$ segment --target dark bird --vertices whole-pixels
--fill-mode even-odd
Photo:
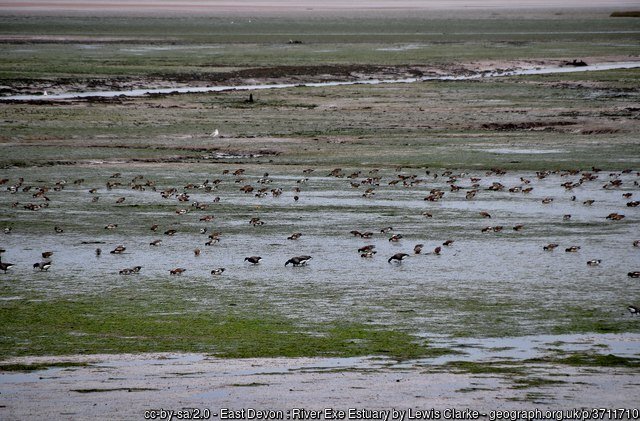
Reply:
[[[11,263],[1,262],[0,260],[0,270],[1,270],[5,273],[6,273],[8,269],[14,266],[15,265]]]
[[[369,250],[371,251],[367,251],[360,254],[360,257],[365,258],[373,258],[374,256],[377,252],[374,250]]]
[[[624,216],[626,215],[615,213],[611,213],[605,218],[607,219],[617,221],[621,220],[626,217]]]
[[[563,215],[563,220],[565,220],[566,221],[571,219],[572,215],[570,214],[567,214]]]
[[[414,246],[414,254],[420,254],[422,250],[423,246],[423,244],[418,244]]]
[[[441,245],[448,246],[449,246],[454,243],[454,240],[447,240]]]
[[[156,230],[160,227],[159,226],[158,224],[153,224],[150,229],[153,231],[158,231]]]
[[[311,256],[303,255],[304,256],[299,256],[293,257],[286,262],[285,265],[286,266],[291,263],[293,266],[297,266],[306,265],[312,258]]]
[[[96,256],[100,256],[102,251],[101,250],[100,248],[96,248],[95,252]]]
[[[524,225],[522,224],[518,224],[513,227],[514,232],[515,231],[519,231],[523,229],[524,227]]]
[[[393,242],[397,242],[404,237],[400,234],[395,234],[391,238],[390,237],[388,241]]]
[[[572,246],[565,249],[565,252],[575,252],[579,251],[581,247],[579,246]]]
[[[441,247],[439,246],[434,249],[433,254],[438,255],[440,255],[441,251]]]
[[[170,275],[180,275],[186,271],[186,269],[184,268],[175,268],[170,270]]]
[[[112,254],[122,254],[126,249],[127,248],[121,245],[119,245],[113,250],[109,252]]]
[[[109,224],[105,226],[104,229],[112,230],[118,227],[118,224]]]
[[[640,308],[637,307],[632,305],[630,305],[627,307],[629,312],[633,315],[640,315]]]
[[[216,268],[210,271],[212,272],[209,272],[213,275],[221,275],[225,270],[225,268]]]
[[[491,218],[491,216],[488,212],[482,211],[478,213],[484,218]]]
[[[590,266],[597,266],[601,263],[601,259],[593,259],[588,261],[587,260],[587,265]]]
[[[548,245],[544,246],[543,245],[543,250],[548,251],[552,251],[559,246],[558,244],[554,243],[549,243]]]
[[[6,271],[13,266],[15,265],[11,263],[2,262],[1,258],[2,252],[3,254],[6,250],[0,248],[0,271],[1,269],[4,273],[8,272]]]
[[[287,239],[292,240],[298,240],[302,235],[302,233],[298,233],[300,232],[296,233],[295,233],[288,237],[287,238]]]
[[[63,233],[64,231],[63,229],[58,226],[55,226],[54,229],[56,233]]]
[[[199,248],[195,248],[197,249],[194,249],[194,255],[197,256],[195,257],[200,256],[201,250]]]
[[[366,245],[364,246],[359,248],[358,251],[360,253],[365,253],[373,251],[373,250],[375,247],[375,245]]]
[[[400,262],[410,255],[406,254],[407,253],[396,253],[388,259],[388,263],[391,263],[392,259],[394,261]]]
[[[45,251],[47,252],[42,252],[41,257],[42,255],[42,258],[46,259],[50,258],[53,254],[53,251]]]
[[[632,272],[628,272],[628,276],[632,278],[640,278],[640,271],[636,271]]]
[[[250,257],[245,257],[244,261],[247,261],[254,265],[260,263],[260,261],[263,259],[259,256],[252,256]]]
[[[166,231],[165,230],[164,234],[170,236],[172,236],[177,233],[177,230],[173,229],[170,229]]]
[[[157,239],[149,243],[152,246],[159,246],[162,241],[161,239]]]
[[[386,227],[380,230],[381,233],[387,233],[393,230],[393,228],[389,226],[390,227]]]
[[[34,269],[38,269],[41,271],[47,271],[51,266],[51,262],[49,261],[45,261],[37,263],[36,263],[33,265]]]

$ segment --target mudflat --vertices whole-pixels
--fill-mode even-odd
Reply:
[[[296,14],[254,1],[260,13],[216,2],[226,13],[200,13],[213,3],[191,3],[174,15],[175,3],[161,3],[169,9],[151,11],[151,3],[33,3],[0,5],[0,108],[2,116],[0,139],[0,311],[0,418],[25,419],[44,414],[60,419],[95,418],[104,407],[116,418],[142,418],[149,409],[196,407],[220,415],[220,409],[446,409],[564,409],[596,406],[630,408],[639,400],[634,381],[640,363],[638,205],[640,166],[638,68],[616,68],[616,63],[638,63],[638,19],[610,16],[629,4],[600,2],[595,8],[547,9],[539,2],[484,9],[427,10],[415,3],[372,3],[364,15],[329,1],[323,14],[294,7]],[[256,85],[245,91],[178,93],[181,88]],[[111,96],[59,98],[59,93],[116,91]],[[127,97],[127,90],[165,88],[170,92]],[[553,74],[534,71],[552,67],[564,70]],[[273,84],[292,84],[280,89],[259,89]]]

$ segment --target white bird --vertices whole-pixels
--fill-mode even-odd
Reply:
[[[219,132],[218,129],[215,129],[211,134],[210,136],[212,137],[216,137],[219,136]]]

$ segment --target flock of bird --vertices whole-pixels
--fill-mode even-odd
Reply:
[[[465,191],[464,198],[470,202],[484,191],[502,191],[514,194],[530,194],[534,188],[534,179],[542,180],[553,174],[572,179],[560,184],[566,191],[571,192],[586,183],[604,180],[603,189],[616,190],[622,186],[621,174],[633,175],[631,170],[610,173],[602,178],[601,169],[593,168],[589,171],[540,171],[530,178],[520,177],[517,185],[508,187],[497,180],[482,186],[482,178],[448,170],[441,172],[426,170],[424,178],[414,174],[402,174],[402,168],[396,168],[396,174],[386,185],[412,187],[436,180],[448,188],[449,192]],[[0,179],[0,185],[8,185],[7,190],[10,194],[29,193],[34,200],[30,203],[13,202],[10,206],[31,211],[36,211],[49,207],[51,193],[63,190],[67,183],[61,180],[50,185],[27,185],[22,177],[12,183],[10,179]],[[173,187],[159,191],[162,198],[190,205],[176,210],[176,215],[184,215],[194,210],[207,210],[214,203],[220,202],[220,197],[214,197],[211,204],[190,200],[190,193],[196,189],[208,193],[214,193],[223,179],[211,180],[200,183],[189,183],[181,188]],[[261,198],[271,194],[274,198],[283,194],[283,188],[269,188],[273,181],[267,172],[253,184],[246,181],[245,169],[223,170],[223,176],[235,177],[234,182],[240,184],[239,191]],[[348,174],[338,167],[325,176],[348,179],[352,189],[363,189],[362,198],[372,198],[383,182],[376,168],[366,173],[358,171]],[[106,189],[128,188],[139,191],[151,190],[158,191],[155,182],[138,175],[128,182],[123,181],[121,172],[110,175],[106,183]],[[398,252],[387,258],[386,262],[400,264],[409,256],[423,253],[424,244],[416,244],[411,252]],[[445,187],[428,189],[424,200],[430,202],[443,201],[448,192]],[[52,251],[44,251],[41,260],[33,264],[34,270],[47,271],[52,267]],[[306,169],[294,188],[294,201],[298,201],[302,192],[302,186],[309,181],[308,175],[316,170]],[[312,258],[309,254],[290,257],[283,266],[306,266]],[[360,256],[367,259],[374,258],[377,252],[374,244],[368,244],[357,249]],[[392,233],[393,227],[380,228],[380,233],[387,235],[389,243],[399,243],[404,238],[402,234]],[[207,247],[220,242],[222,234],[218,232],[208,233],[208,228],[200,228],[200,234],[208,234]],[[454,243],[454,239],[448,239],[426,254],[439,255],[443,252],[443,247],[449,247]],[[632,199],[633,193],[627,191],[622,194],[628,208],[636,208],[640,202]],[[371,231],[352,230],[350,234],[358,238],[369,239],[375,234]],[[486,225],[479,230],[484,233],[504,231],[505,227],[501,225]],[[119,269],[119,275],[132,275],[141,272],[142,266]],[[15,265],[1,260],[5,249],[0,249],[0,271],[5,273]],[[625,218],[625,214],[614,212],[602,217],[608,220],[619,221]],[[262,256],[248,256],[243,259],[247,264],[258,265],[262,260]],[[501,169],[490,169],[485,176],[500,177],[507,173]],[[256,228],[266,223],[257,216],[249,219],[249,224]],[[99,200],[99,188],[88,189],[92,203]],[[170,275],[181,275],[188,269],[181,267],[169,268]],[[564,248],[566,253],[577,253],[582,247],[578,245],[569,245]],[[220,276],[227,270],[221,266],[210,270],[211,275]],[[544,251],[553,252],[560,244],[550,243],[541,247]],[[109,254],[123,254],[127,248],[119,244]],[[489,220],[493,217],[488,211],[481,211],[477,215],[482,219]],[[104,230],[118,230],[118,224],[110,223],[104,226]],[[148,244],[153,248],[162,245],[162,239],[155,239]],[[588,266],[598,266],[602,259],[593,259],[586,262]],[[297,240],[304,234],[295,231],[287,240]],[[541,203],[547,205],[554,202],[554,197],[543,197]],[[200,222],[211,222],[214,218],[211,214],[200,218]],[[593,198],[582,201],[583,206],[591,206],[596,202]],[[526,228],[522,223],[510,227],[514,231],[520,231]],[[630,271],[627,276],[640,279],[640,271]],[[172,236],[178,233],[176,229],[164,230],[164,235]],[[628,306],[629,311],[635,315],[640,314],[638,307]],[[56,225],[53,230],[59,234],[65,232],[61,226]],[[72,184],[79,186],[85,183],[84,179],[77,179]],[[127,197],[118,197],[114,203],[123,204]],[[159,228],[159,224],[153,224],[150,229],[155,233]],[[5,234],[11,234],[13,227],[4,227]],[[431,212],[422,212],[423,217],[429,218],[433,216]],[[640,240],[635,240],[632,247],[640,248]],[[566,214],[561,218],[566,221],[571,219],[571,214]],[[200,255],[200,249],[193,249],[195,256]],[[95,252],[98,257],[102,251],[99,247]],[[578,198],[574,194],[570,200],[575,202]],[[632,185],[639,186],[638,179]],[[640,178],[640,171],[635,175]]]

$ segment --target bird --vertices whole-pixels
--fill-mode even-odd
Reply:
[[[219,135],[219,131],[220,130],[216,129],[209,135],[212,137],[218,137]]]
[[[51,266],[51,262],[49,261],[41,261],[43,262],[36,263],[32,266],[36,269],[38,269],[41,271],[47,271]]]
[[[454,240],[447,240],[441,245],[448,246],[449,246],[454,243]]]
[[[633,243],[633,247],[640,247],[640,240],[635,240]]]
[[[102,252],[103,251],[99,248],[96,248],[95,252],[96,256],[100,256]]]
[[[175,268],[170,270],[170,275],[180,275],[186,271],[186,270],[187,269],[183,268],[178,267],[180,268]]]
[[[298,232],[291,235],[292,236],[287,237],[287,239],[292,240],[298,240],[302,235],[303,234]]]
[[[559,246],[558,244],[554,243],[549,243],[548,245],[544,246],[543,245],[543,250],[548,251],[552,251]]]
[[[479,212],[480,216],[482,216],[484,218],[491,218],[491,216],[488,212],[484,211],[480,211],[482,212]]]
[[[393,230],[393,228],[389,226],[390,227],[386,227],[380,230],[381,233],[387,233]]]
[[[567,214],[563,215],[563,220],[565,220],[566,221],[571,219],[572,215],[570,214]]]
[[[578,246],[572,246],[565,249],[565,252],[577,252],[582,247]]]
[[[358,248],[358,252],[361,253],[365,253],[372,252],[375,247],[375,245],[369,244],[371,245],[366,245],[362,247]]]
[[[392,260],[398,262],[402,262],[405,258],[409,256],[407,253],[396,253],[388,259],[388,263],[391,263]]]
[[[63,233],[64,231],[63,229],[58,226],[55,226],[54,229],[56,233]]]
[[[632,272],[628,272],[628,277],[635,278],[640,278],[640,271],[636,271]]]
[[[109,224],[105,226],[104,229],[112,230],[118,227],[118,224]]]
[[[601,263],[601,259],[593,259],[588,261],[587,260],[587,265],[590,266],[597,266]]]
[[[437,247],[436,247],[432,253],[432,254],[439,255],[440,255],[441,251],[441,247],[439,246]]]
[[[42,252],[41,257],[42,255],[42,258],[46,259],[50,258],[53,254],[53,251],[44,251],[46,252]]]
[[[216,268],[210,271],[212,272],[209,272],[213,275],[221,275],[225,270],[225,268]]]
[[[1,270],[5,273],[6,273],[8,269],[14,266],[14,264],[1,261],[1,254],[7,250],[3,249],[0,249],[0,270]]]
[[[153,224],[150,229],[150,230],[154,231],[158,231],[157,230],[159,227],[159,225],[157,224]]]
[[[423,244],[418,244],[414,246],[414,254],[420,254],[422,250],[423,246]]]
[[[244,261],[248,261],[250,263],[255,265],[256,264],[260,263],[260,262],[262,259],[262,257],[258,256],[253,256],[249,257],[245,257]]]
[[[623,219],[624,217],[625,219],[625,215],[616,213],[611,213],[605,218],[608,219],[618,221]]]
[[[194,249],[194,255],[197,256],[195,257],[200,256],[201,250],[199,248],[195,248],[197,249]]]
[[[122,254],[126,249],[127,248],[121,245],[119,245],[113,250],[109,252],[112,254]]]
[[[391,242],[397,242],[404,237],[400,234],[395,234],[391,237],[390,237],[388,241]]]
[[[173,229],[168,229],[170,230],[165,231],[164,234],[169,236],[173,236],[176,232],[177,234],[177,230]]]
[[[373,258],[374,256],[377,252],[374,250],[370,250],[368,251],[362,252],[360,255],[360,257],[365,258]]]
[[[522,224],[518,224],[513,227],[514,232],[515,231],[519,231],[523,229],[524,227],[524,225]]]
[[[157,239],[149,243],[149,245],[154,246],[159,246],[162,241],[161,239]]]
[[[294,266],[298,266],[305,265],[309,262],[308,261],[312,259],[312,257],[307,255],[301,255],[303,256],[299,256],[293,257],[286,262],[285,265],[286,266],[291,263]]]
[[[627,308],[629,312],[633,315],[640,315],[640,308],[637,307],[632,305],[629,305]]]

